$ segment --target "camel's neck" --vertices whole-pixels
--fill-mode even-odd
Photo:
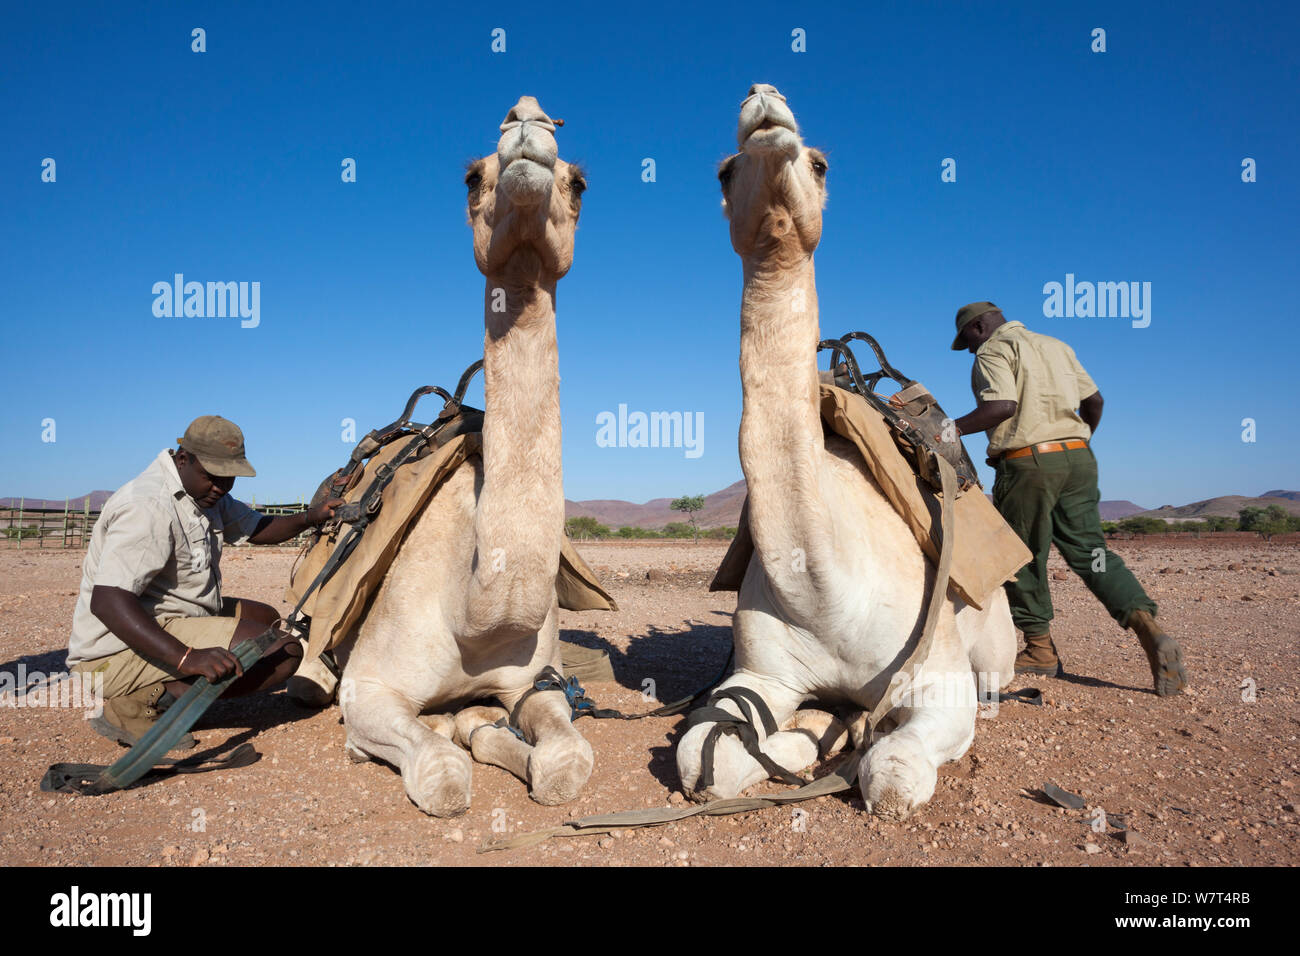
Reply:
[[[516,281],[490,276],[486,284],[484,366],[485,410],[482,453],[484,476],[475,514],[476,562],[467,600],[467,623],[472,634],[504,629],[530,633],[539,630],[553,604],[564,523],[557,339],[554,314],[555,280]]]
[[[816,349],[819,338],[818,308],[811,255],[792,266],[781,267],[745,259],[741,322],[741,374],[744,402],[740,433],[740,457],[748,486],[750,526],[759,558],[774,590],[794,615],[814,613],[821,569],[827,569],[831,529],[820,485],[824,446],[820,415]]]

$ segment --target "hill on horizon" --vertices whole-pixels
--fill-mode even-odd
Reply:
[[[1102,520],[1113,521],[1136,515],[1162,518],[1168,520],[1198,520],[1212,516],[1235,517],[1243,507],[1279,505],[1292,514],[1300,515],[1300,491],[1276,489],[1257,496],[1224,495],[1180,506],[1166,505],[1150,510],[1129,500],[1102,500],[1098,506]],[[618,499],[565,500],[566,517],[590,516],[613,529],[625,526],[644,528],[659,528],[671,522],[685,520],[685,514],[670,509],[672,498],[662,497],[639,504]],[[705,508],[696,514],[696,521],[702,528],[735,527],[738,523],[747,488],[743,479],[705,497]],[[0,509],[15,510],[21,505],[27,510],[63,511],[65,500],[32,498],[0,497]],[[67,507],[73,511],[84,511],[88,498],[91,512],[99,511],[113,492],[105,490],[96,490],[67,500]]]

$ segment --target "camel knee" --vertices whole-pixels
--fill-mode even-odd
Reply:
[[[908,734],[896,733],[886,736],[871,746],[859,764],[859,784],[866,810],[888,819],[900,821],[906,819],[932,798],[937,780],[937,767],[927,749],[920,741]]]

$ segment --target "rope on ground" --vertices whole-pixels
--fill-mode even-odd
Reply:
[[[489,841],[478,848],[478,853],[525,848],[538,845],[553,837],[596,836],[626,830],[664,825],[695,816],[720,816],[752,811],[799,802],[844,791],[852,787],[856,779],[861,754],[855,750],[830,773],[789,792],[762,797],[740,797],[717,800],[681,808],[654,808],[591,816],[568,821],[559,826]]]

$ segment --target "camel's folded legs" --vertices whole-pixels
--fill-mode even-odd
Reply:
[[[451,816],[464,812],[470,806],[471,784],[471,762],[468,755],[443,734],[435,731],[419,719],[419,704],[376,682],[360,680],[350,683],[350,693],[340,700],[347,732],[346,747],[352,757],[380,759],[399,768],[408,797],[422,810],[436,816]],[[446,730],[451,726],[435,718],[434,723]]]
[[[821,739],[828,737],[827,745],[833,745],[842,734],[828,723],[826,729],[815,729],[816,719],[811,717],[795,718],[796,710],[807,696],[757,674],[738,671],[718,686],[718,691],[731,687],[744,687],[755,691],[767,704],[778,727],[795,727],[764,737],[761,725],[758,729],[761,751],[786,770],[797,773],[817,760]],[[768,771],[747,752],[737,736],[726,734],[717,739],[714,752],[712,785],[701,792],[698,786],[702,769],[702,753],[705,740],[715,723],[700,723],[685,733],[677,748],[677,764],[684,791],[695,800],[733,798],[752,785],[768,778]],[[742,716],[739,706],[729,699],[723,697],[716,706],[738,717]]]
[[[519,709],[518,727],[527,742],[520,741],[505,727],[485,727],[473,735],[473,751],[476,759],[500,766],[527,782],[533,799],[545,805],[558,805],[574,799],[590,777],[594,761],[591,745],[572,725],[570,705],[562,691],[541,691],[530,694]],[[513,711],[526,691],[522,690],[517,694],[501,694],[501,702]]]
[[[505,769],[524,782],[528,783],[528,763],[533,750],[532,746],[504,726],[495,726],[497,721],[508,717],[508,712],[502,707],[476,705],[464,709],[455,716],[456,741],[469,750],[476,761]]]
[[[889,818],[903,820],[932,797],[937,781],[937,768],[945,762],[961,758],[973,740],[976,710],[975,681],[967,660],[953,654],[933,655],[897,708],[889,712],[896,728],[878,736],[859,763],[859,784],[866,809]]]

